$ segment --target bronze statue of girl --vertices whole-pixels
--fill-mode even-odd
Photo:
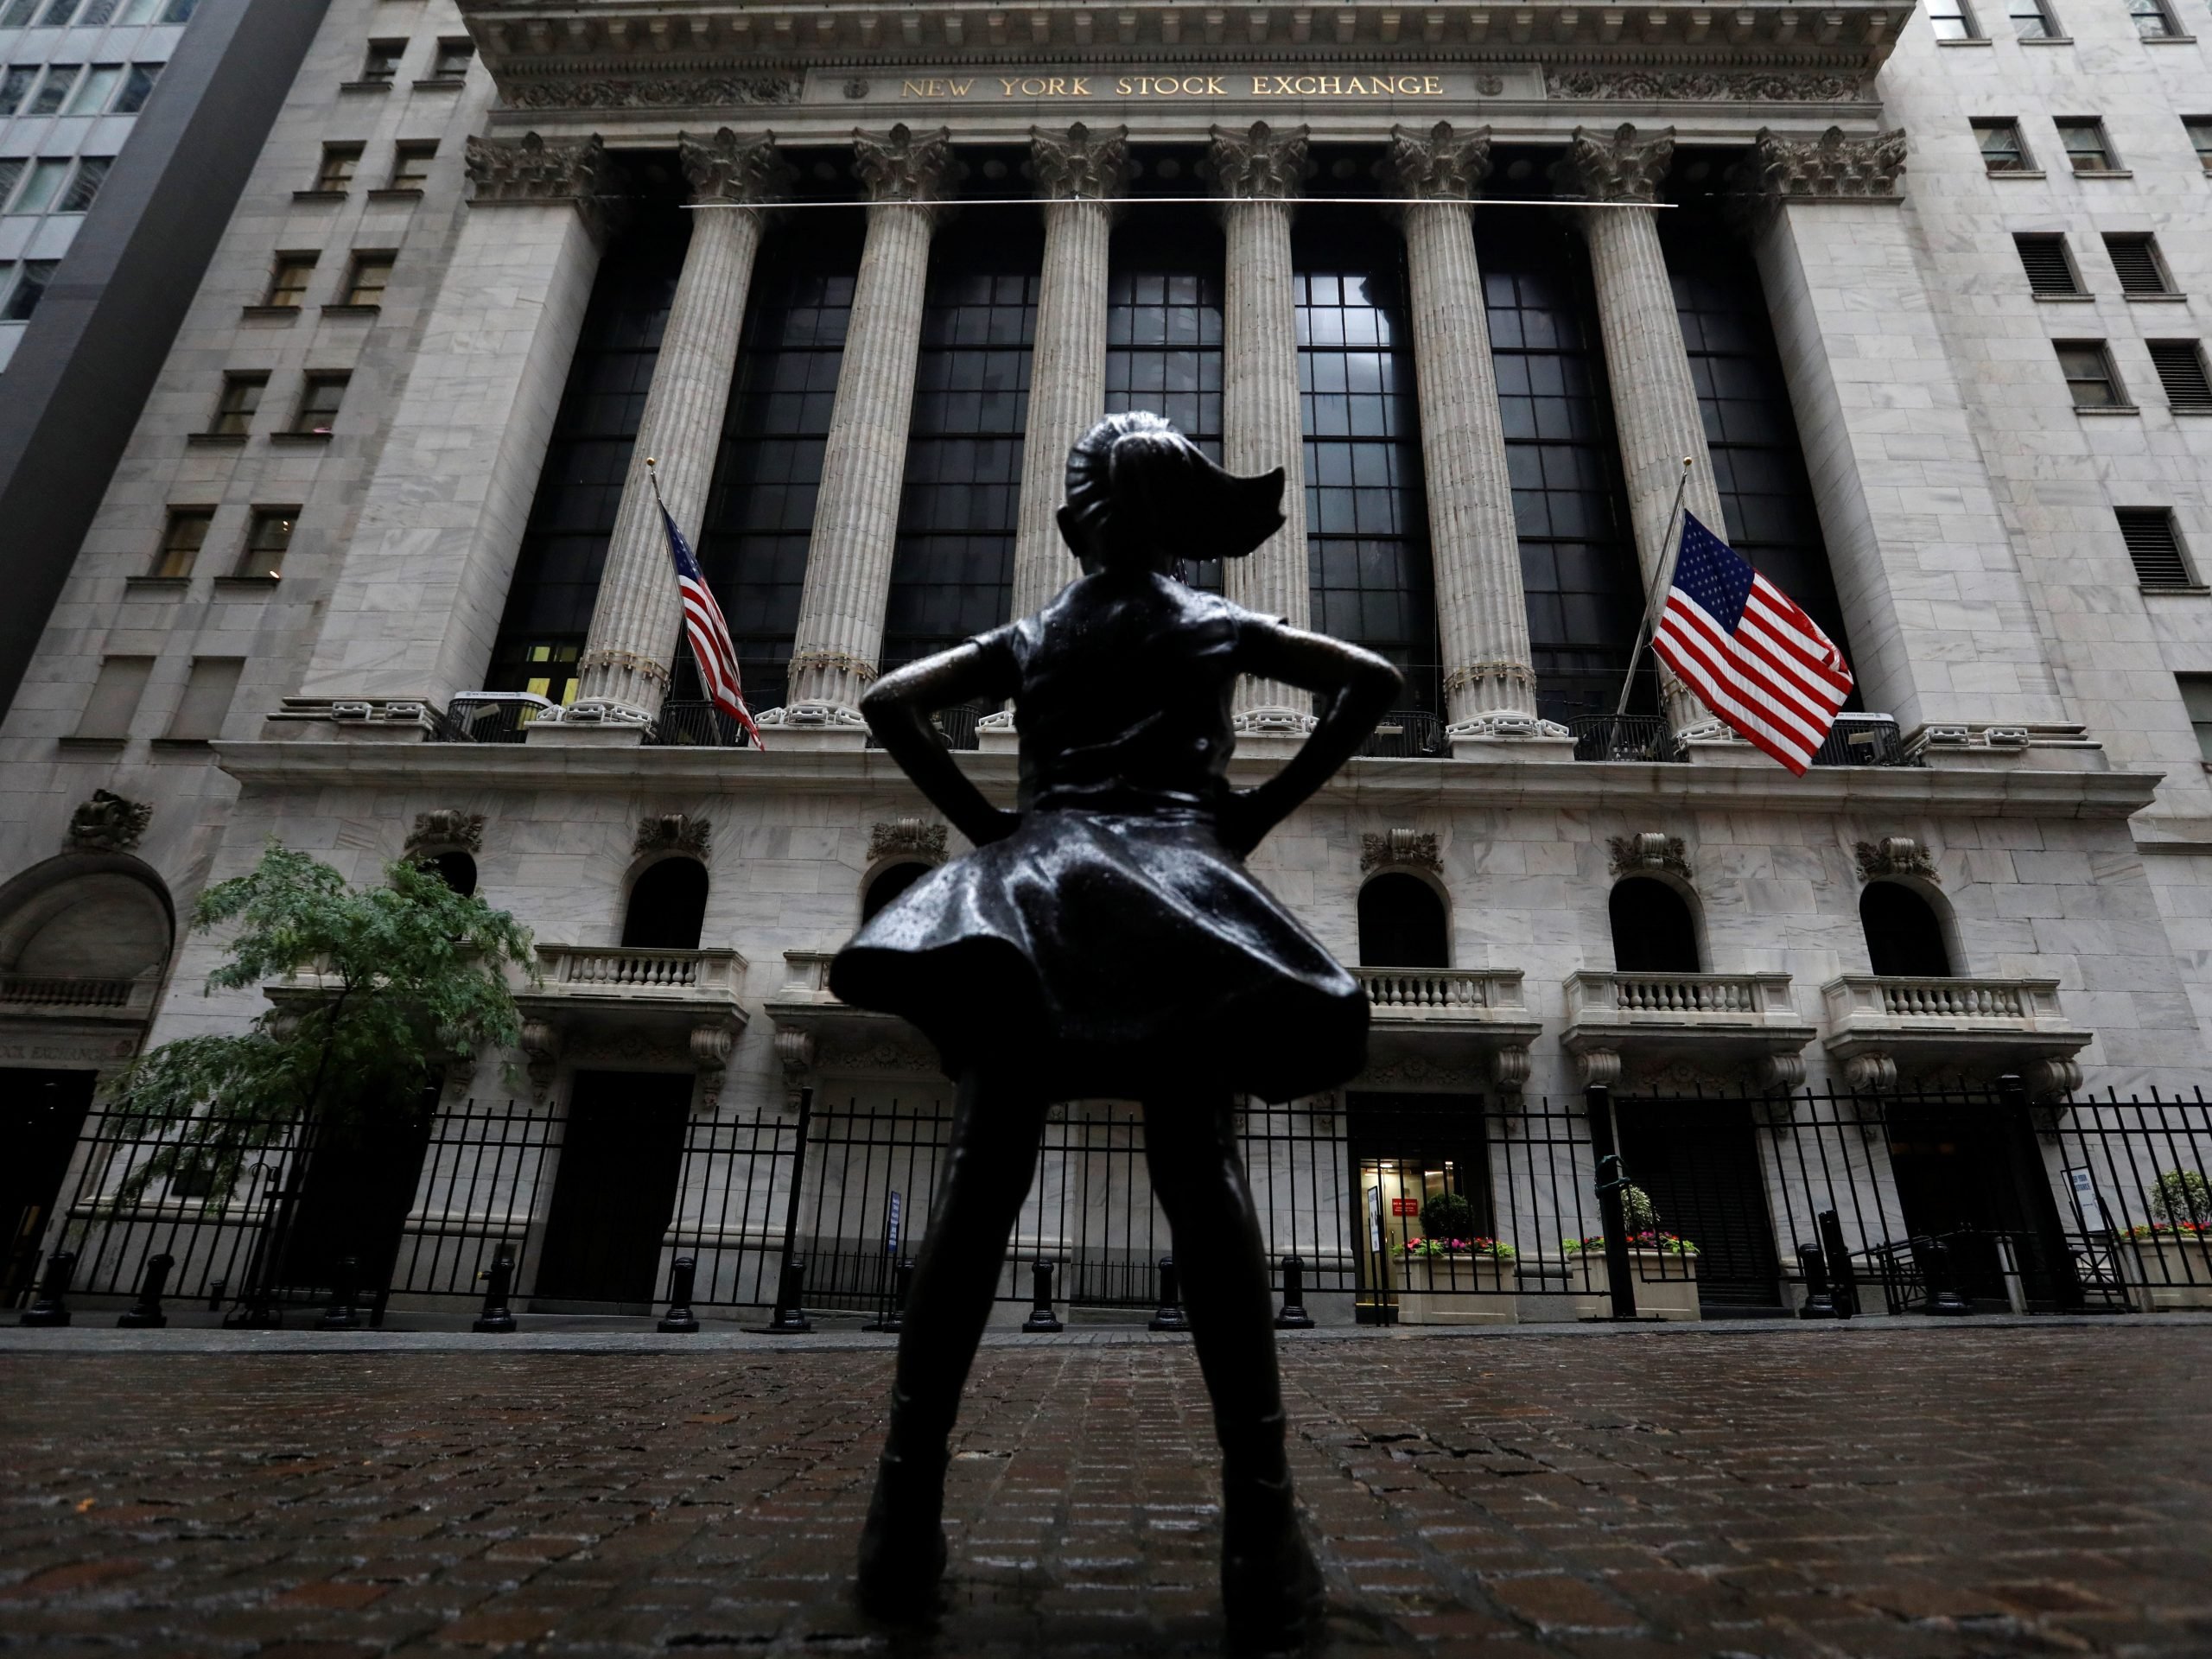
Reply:
[[[885,1449],[860,1548],[860,1593],[876,1612],[906,1618],[929,1611],[946,1563],[940,1516],[949,1433],[1033,1171],[1047,1106],[1075,1097],[1140,1100],[1153,1188],[1172,1228],[1186,1308],[1224,1456],[1223,1593],[1233,1645],[1274,1651],[1304,1641],[1320,1586],[1292,1499],[1263,1242],[1232,1133],[1232,1103],[1240,1093],[1280,1101],[1343,1084],[1364,1065],[1369,1006],[1358,982],[1244,869],[1243,856],[1351,757],[1399,693],[1400,675],[1382,658],[1188,588],[1173,574],[1185,560],[1246,556],[1281,526],[1284,473],[1235,478],[1157,416],[1134,413],[1101,421],[1071,453],[1060,531],[1089,571],[1039,612],[883,677],[862,707],[882,746],[976,849],[931,873],[866,925],[834,962],[830,984],[845,1002],[904,1015],[931,1039],[958,1090],[951,1145],[909,1295]],[[1326,699],[1306,743],[1273,778],[1249,791],[1228,786],[1233,689],[1241,675],[1292,683]],[[992,805],[941,747],[926,717],[945,706],[1012,698],[1020,739],[1019,810]]]

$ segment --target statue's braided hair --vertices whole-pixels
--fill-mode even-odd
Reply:
[[[1281,506],[1285,475],[1281,468],[1252,479],[1231,474],[1210,460],[1194,443],[1156,414],[1133,412],[1109,416],[1096,423],[1071,451],[1065,478],[1068,537],[1079,555],[1095,551],[1110,563],[1162,550],[1176,561],[1246,556],[1285,522]]]

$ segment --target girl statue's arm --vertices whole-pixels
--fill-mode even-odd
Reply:
[[[967,702],[1001,700],[1015,693],[1006,668],[972,641],[893,671],[875,683],[861,699],[861,710],[879,741],[921,791],[974,844],[981,846],[1010,835],[1020,821],[1020,814],[993,806],[957,764],[928,720],[929,714]]]
[[[1274,777],[1251,789],[1232,792],[1219,819],[1223,842],[1241,855],[1249,852],[1351,758],[1401,694],[1403,677],[1391,664],[1374,653],[1329,637],[1277,624],[1249,631],[1239,667],[1255,677],[1281,681],[1326,696],[1328,702],[1308,740]]]

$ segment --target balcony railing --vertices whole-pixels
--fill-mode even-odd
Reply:
[[[957,751],[975,751],[980,748],[979,721],[992,710],[988,708],[963,704],[938,711],[928,718],[942,747]],[[881,746],[871,732],[865,741],[864,747],[878,750]]]
[[[1435,714],[1422,709],[1403,709],[1388,712],[1357,752],[1363,756],[1383,758],[1435,758],[1448,753],[1442,721]]]
[[[1840,715],[1811,761],[1815,766],[1903,766],[1920,764],[1916,757],[1908,756],[1895,717],[1881,714],[1846,714]]]
[[[1371,1008],[1378,1018],[1419,1019],[1432,1015],[1467,1015],[1510,1008],[1517,1013],[1526,1011],[1520,992],[1520,970],[1446,969],[1418,968],[1359,967],[1351,970],[1367,989]]]
[[[1844,1067],[1847,1081],[1857,1090],[1895,1087],[1903,1065],[1923,1061],[2022,1071],[2037,1095],[2063,1093],[2078,1084],[2080,1073],[2072,1058],[2092,1040],[2092,1033],[2069,1024],[2061,1003],[2056,979],[1845,975],[1822,986],[1827,1028],[1823,1045]]]
[[[1816,1034],[1814,1027],[1799,1020],[1792,998],[1790,976],[1782,973],[1707,974],[1583,971],[1570,975],[1565,982],[1567,1024],[1560,1037],[1563,1047],[1580,1057],[1590,1080],[1611,1082],[1619,1075],[1621,1056],[1657,1052],[1711,1058],[1728,1065],[1763,1059],[1768,1083],[1796,1083],[1804,1075],[1796,1053]]]
[[[557,706],[549,699],[526,693],[478,692],[455,696],[449,702],[444,728],[433,731],[432,741],[487,743],[522,743],[530,724],[542,714]]]
[[[563,996],[672,1001],[734,1001],[746,968],[745,959],[733,949],[685,950],[540,944],[537,948],[543,967],[543,993]]]
[[[157,976],[149,975],[124,978],[68,976],[32,976],[0,974],[0,1013],[54,1015],[124,1014],[139,1017],[149,1010]]]
[[[1619,761],[1674,762],[1686,759],[1667,719],[1659,715],[1623,715],[1577,717],[1569,724],[1574,742],[1573,757],[1577,761]]]

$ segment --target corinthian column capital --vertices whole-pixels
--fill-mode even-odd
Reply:
[[[1126,126],[1096,134],[1078,122],[1060,134],[1033,127],[1031,133],[1032,171],[1043,195],[1052,200],[1107,200],[1119,196],[1127,184],[1129,163]]]
[[[724,126],[709,139],[679,133],[678,146],[681,163],[695,202],[755,206],[779,199],[790,188],[794,173],[778,150],[772,132],[747,139]]]
[[[572,203],[597,232],[605,229],[610,207],[620,190],[620,171],[598,134],[579,141],[550,143],[532,130],[513,139],[467,137],[464,165],[472,186],[471,206],[543,206]]]
[[[1859,139],[1848,137],[1838,127],[1832,126],[1815,138],[1789,138],[1763,127],[1756,136],[1752,157],[1732,170],[1729,181],[1736,189],[1776,200],[1897,200],[1907,160],[1906,134],[1902,127]]]
[[[1610,135],[1595,134],[1579,126],[1573,133],[1567,156],[1554,165],[1551,175],[1554,183],[1566,192],[1598,202],[1652,203],[1672,161],[1675,130],[1669,126],[1645,137],[1632,124],[1624,124]]]
[[[1278,133],[1262,120],[1243,133],[1211,127],[1209,169],[1215,195],[1228,200],[1277,200],[1296,196],[1308,171],[1307,153],[1308,129],[1304,126]]]
[[[867,189],[871,202],[929,201],[940,199],[946,186],[956,183],[965,171],[952,156],[949,128],[916,136],[902,123],[880,137],[856,129],[852,136],[855,155],[854,171]]]
[[[1440,122],[1426,134],[1413,133],[1401,126],[1392,128],[1391,146],[1383,166],[1386,177],[1407,197],[1429,200],[1468,200],[1491,171],[1490,127],[1463,136],[1456,134],[1449,123]]]

